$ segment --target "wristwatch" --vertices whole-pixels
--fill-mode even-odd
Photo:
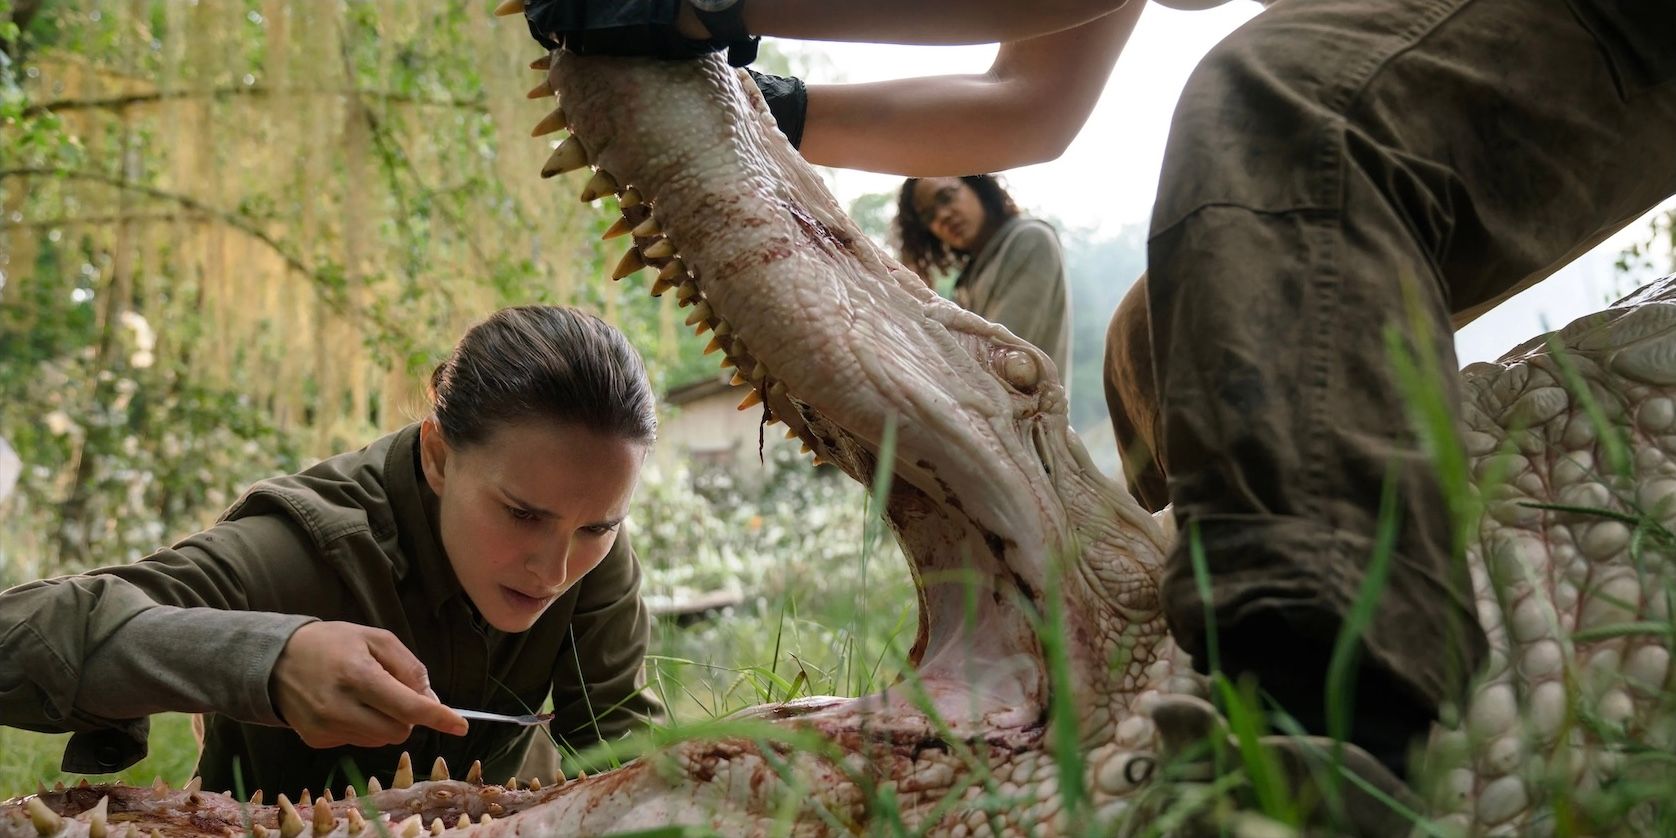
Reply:
[[[728,45],[728,60],[730,65],[737,67],[746,66],[755,60],[760,39],[749,34],[744,25],[743,12],[744,0],[686,0],[694,10],[699,20],[710,33],[713,40]]]

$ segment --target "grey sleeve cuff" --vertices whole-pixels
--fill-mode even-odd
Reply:
[[[88,774],[106,774],[124,770],[143,759],[147,754],[149,718],[124,721],[115,727],[77,732],[69,739],[62,757],[61,768],[65,773]]]
[[[133,617],[87,657],[75,701],[77,712],[106,719],[134,719],[160,712],[215,712],[242,722],[274,726],[283,726],[268,690],[272,668],[292,634],[315,617],[265,612],[229,611],[215,608],[158,606]]]

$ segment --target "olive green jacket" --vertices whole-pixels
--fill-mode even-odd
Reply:
[[[1019,216],[1006,221],[967,264],[956,281],[953,298],[960,306],[1002,326],[1050,355],[1065,385],[1069,386],[1071,325],[1069,288],[1065,274],[1060,243],[1054,229],[1043,221]]]
[[[0,724],[50,732],[75,731],[64,755],[64,770],[88,774],[117,771],[144,757],[148,714],[165,711],[206,712],[206,742],[198,767],[207,789],[234,789],[235,771],[245,788],[290,793],[346,782],[353,772],[389,780],[401,751],[410,751],[421,769],[442,755],[459,775],[476,758],[494,778],[514,775],[537,729],[477,721],[463,738],[420,727],[406,743],[386,748],[311,749],[279,719],[269,694],[270,671],[293,631],[312,620],[348,621],[390,630],[427,666],[431,687],[450,706],[513,713],[539,708],[551,693],[556,716],[549,729],[565,745],[580,748],[620,735],[659,708],[639,690],[650,619],[639,595],[640,569],[624,532],[601,564],[551,605],[531,629],[514,635],[496,631],[476,614],[440,546],[435,497],[419,473],[415,424],[355,452],[333,457],[299,474],[257,483],[213,527],[136,563],[19,586],[0,595]]]

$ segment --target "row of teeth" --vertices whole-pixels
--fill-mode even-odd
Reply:
[[[283,793],[276,798],[280,813],[277,835],[281,838],[299,838],[307,828],[312,836],[327,836],[337,828],[337,818],[331,808],[333,798],[329,788],[315,801],[306,789],[294,805]],[[112,830],[108,813],[109,797],[105,795],[88,813],[88,835],[92,838],[145,838],[145,834],[130,825],[124,825],[117,831]],[[24,805],[39,836],[52,836],[64,827],[67,819],[53,811],[37,795],[29,798]],[[421,816],[416,813],[398,823],[387,823],[389,816],[381,813],[369,835],[416,838],[427,831]],[[406,789],[415,785],[411,757],[403,752],[392,782],[393,789]],[[355,836],[367,831],[369,823],[359,808],[349,807],[345,818],[347,835]],[[433,765],[429,781],[445,781],[451,779],[446,762],[439,756]],[[194,778],[183,787],[192,805],[202,802],[201,778]],[[498,803],[488,803],[489,811],[482,814],[476,823],[485,826],[504,810]],[[480,760],[474,762],[464,781],[483,786]],[[428,835],[440,835],[449,827],[438,816],[428,826]],[[251,834],[257,838],[268,838],[276,832],[260,824],[251,824]],[[367,793],[371,795],[384,791],[376,777],[367,780]],[[263,792],[258,790],[250,796],[247,806],[263,806]],[[462,830],[474,825],[469,815],[462,813],[455,826]],[[171,789],[159,778],[151,789],[160,797]],[[533,792],[543,789],[541,781],[533,776],[523,788]],[[506,790],[520,790],[519,778],[512,777],[505,783]],[[343,800],[354,800],[357,796],[353,786],[345,786]],[[555,777],[554,785],[563,785],[567,781],[561,770]],[[300,810],[311,810],[311,822],[306,824]],[[586,780],[586,772],[578,772],[577,780]],[[83,779],[79,788],[90,788],[89,782]],[[54,791],[64,791],[64,784],[58,783]],[[153,828],[149,838],[157,838],[159,833]],[[225,791],[224,796],[231,799],[233,793]]]
[[[763,404],[765,397],[786,398],[785,383],[772,378],[765,362],[749,353],[745,343],[705,299],[699,283],[653,213],[655,203],[633,185],[624,185],[611,173],[594,165],[582,141],[573,133],[556,146],[540,172],[543,179],[591,167],[592,173],[580,193],[580,200],[588,204],[608,195],[617,196],[622,214],[601,237],[608,240],[627,235],[651,242],[630,247],[611,272],[614,282],[650,267],[659,271],[649,290],[654,298],[674,289],[679,306],[692,308],[684,322],[698,333],[714,332],[703,354],[724,353],[721,367],[734,369],[731,385],[750,387],[737,409],[743,411]],[[570,127],[562,105],[543,118],[531,132],[538,138]],[[785,438],[802,440],[802,453],[814,453],[815,466],[828,462],[816,449],[817,438],[805,428],[801,431],[788,425]],[[558,96],[545,79],[527,94],[531,100]],[[497,14],[517,14],[523,12],[523,0],[507,0],[496,9]],[[532,69],[547,71],[552,56],[544,56],[529,64]],[[773,424],[781,419],[765,407],[766,422]],[[637,207],[645,217],[639,221],[629,214]]]

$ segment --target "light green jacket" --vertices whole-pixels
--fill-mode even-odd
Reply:
[[[1046,352],[1053,360],[1065,385],[1069,387],[1070,335],[1070,296],[1058,237],[1051,226],[1040,220],[1017,216],[1003,224],[963,270],[955,283],[954,298],[960,306],[998,324]]]

